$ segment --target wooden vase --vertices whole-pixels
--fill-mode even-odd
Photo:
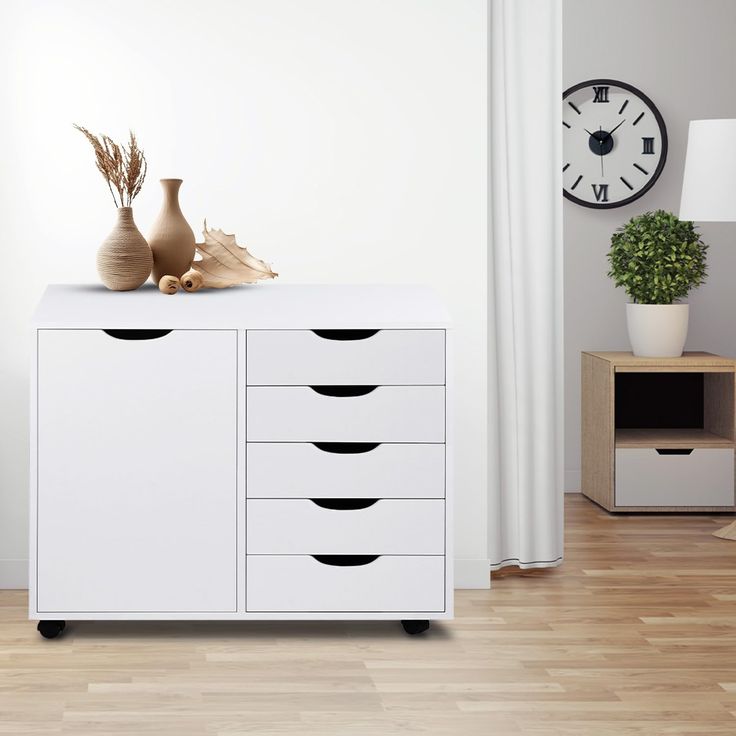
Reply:
[[[179,204],[178,195],[182,179],[160,179],[164,194],[164,200],[162,208],[151,230],[148,240],[153,256],[152,280],[157,284],[164,275],[170,275],[179,278],[189,269],[195,255],[195,240],[194,233],[182,214]]]
[[[116,225],[97,251],[97,269],[102,283],[109,289],[119,291],[133,290],[141,286],[146,280],[151,272],[153,261],[152,253],[147,242],[135,224],[131,207],[119,207]]]

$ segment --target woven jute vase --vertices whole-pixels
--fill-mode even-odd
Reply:
[[[102,283],[109,289],[117,291],[135,290],[147,280],[152,268],[153,260],[151,249],[135,224],[131,207],[121,207],[117,209],[118,215],[117,223],[97,252],[97,269]]]
[[[195,254],[195,237],[180,208],[178,197],[179,190],[182,183],[182,179],[160,179],[165,197],[162,208],[149,234],[148,242],[153,253],[152,279],[156,285],[165,274],[179,278],[189,269]]]

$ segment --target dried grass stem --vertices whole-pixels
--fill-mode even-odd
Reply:
[[[147,171],[147,164],[143,150],[139,148],[135,134],[130,130],[128,146],[118,145],[108,136],[104,134],[98,137],[85,128],[75,124],[74,127],[81,132],[92,146],[95,154],[96,167],[106,181],[112,197],[117,207],[129,207],[142,188]]]

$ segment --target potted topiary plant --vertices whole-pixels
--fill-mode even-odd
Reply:
[[[626,305],[628,333],[634,355],[649,357],[679,357],[682,353],[687,334],[689,311],[689,305],[677,302],[705,281],[707,272],[706,257],[708,246],[703,243],[692,222],[680,220],[673,214],[660,209],[634,217],[613,234],[608,259],[611,267],[608,276],[614,280],[616,287],[623,287],[633,302]]]

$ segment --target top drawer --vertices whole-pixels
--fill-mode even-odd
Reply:
[[[252,385],[439,385],[445,384],[445,330],[248,330],[247,335],[247,384]]]

